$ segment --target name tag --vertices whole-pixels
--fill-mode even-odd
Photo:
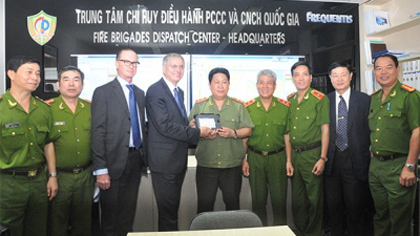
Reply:
[[[57,121],[59,122],[54,122],[54,126],[64,126],[65,125],[65,121]]]
[[[20,126],[19,122],[12,122],[14,123],[5,124],[5,128],[10,128],[19,127]]]

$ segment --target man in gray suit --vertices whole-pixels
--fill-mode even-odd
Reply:
[[[135,214],[139,186],[140,184],[141,170],[146,167],[146,157],[143,149],[146,145],[145,106],[145,99],[144,92],[136,86],[132,84],[132,80],[137,71],[138,61],[137,53],[130,49],[122,49],[117,54],[115,63],[117,71],[117,77],[112,81],[96,89],[94,93],[91,108],[92,117],[91,124],[91,143],[93,158],[93,168],[97,184],[101,191],[100,195],[101,213],[101,235],[124,236],[131,231]]]
[[[165,56],[163,60],[163,78],[149,87],[146,97],[146,105],[149,124],[148,137],[150,145],[148,146],[149,166],[152,176],[152,183],[158,207],[159,219],[159,231],[169,231],[178,230],[178,211],[180,200],[181,190],[187,167],[188,144],[198,144],[200,136],[207,137],[213,132],[208,127],[194,128],[189,127],[184,102],[184,92],[177,85],[182,78],[184,73],[184,60],[180,54],[172,53]]]

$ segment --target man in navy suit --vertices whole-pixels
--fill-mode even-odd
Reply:
[[[122,49],[117,54],[115,63],[117,71],[117,77],[112,81],[96,89],[94,93],[91,108],[91,142],[94,174],[96,178],[96,183],[101,190],[100,194],[101,216],[101,235],[124,236],[131,231],[134,219],[141,174],[141,170],[146,168],[146,158],[144,150],[146,146],[145,105],[145,99],[144,92],[132,83],[133,78],[137,71],[138,61],[137,53],[130,49]]]
[[[335,91],[328,94],[330,101],[330,142],[328,152],[328,161],[325,168],[325,191],[326,203],[329,213],[331,236],[339,236],[346,235],[345,232],[347,230],[348,235],[370,235],[372,227],[367,225],[372,223],[372,212],[366,212],[367,203],[373,203],[368,190],[368,176],[370,160],[370,153],[369,148],[370,144],[368,120],[370,99],[369,96],[356,90],[350,88],[351,81],[353,74],[350,65],[346,62],[333,62],[328,70],[331,81]]]
[[[146,97],[146,104],[149,127],[148,134],[150,146],[148,147],[149,165],[152,177],[152,183],[158,208],[159,220],[159,231],[171,231],[178,230],[178,210],[180,202],[181,190],[187,167],[187,162],[188,148],[189,144],[197,144],[201,136],[206,138],[212,131],[208,127],[194,128],[189,127],[184,102],[184,92],[177,85],[182,78],[184,73],[184,60],[181,55],[174,53],[170,53],[164,57],[162,66],[163,72],[163,78],[149,87]]]

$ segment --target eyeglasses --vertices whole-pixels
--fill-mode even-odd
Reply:
[[[139,65],[141,63],[139,62],[132,62],[128,60],[117,60],[124,63],[124,65],[129,66],[130,66],[130,65],[135,67]]]

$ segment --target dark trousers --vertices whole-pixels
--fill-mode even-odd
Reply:
[[[324,177],[325,183],[325,193],[326,203],[329,214],[329,220],[331,232],[331,236],[341,236],[346,235],[353,236],[372,235],[372,219],[373,213],[368,210],[373,208],[372,207],[373,202],[369,192],[368,181],[359,180],[354,173],[352,159],[347,148],[343,153],[336,148],[331,175]],[[347,229],[347,234],[345,233]]]
[[[180,201],[182,186],[185,177],[186,169],[180,173],[176,174],[170,174],[164,173],[152,172],[152,183],[155,196],[158,207],[158,225],[159,231],[178,231],[178,212]]]
[[[123,173],[119,179],[113,180],[111,178],[111,185],[109,189],[105,190],[101,190],[100,194],[101,220],[101,232],[103,236],[126,236],[128,232],[133,232],[132,228],[135,214],[139,188],[141,177],[141,162],[138,151],[130,151],[128,155],[128,159]]]
[[[197,166],[196,175],[197,199],[198,197],[197,209],[197,213],[213,211],[214,207],[215,200],[218,188],[220,188],[223,194],[223,200],[225,204],[227,210],[238,210],[240,206],[239,205],[239,197],[241,188],[242,180],[242,167],[240,166],[232,168],[209,168]]]

